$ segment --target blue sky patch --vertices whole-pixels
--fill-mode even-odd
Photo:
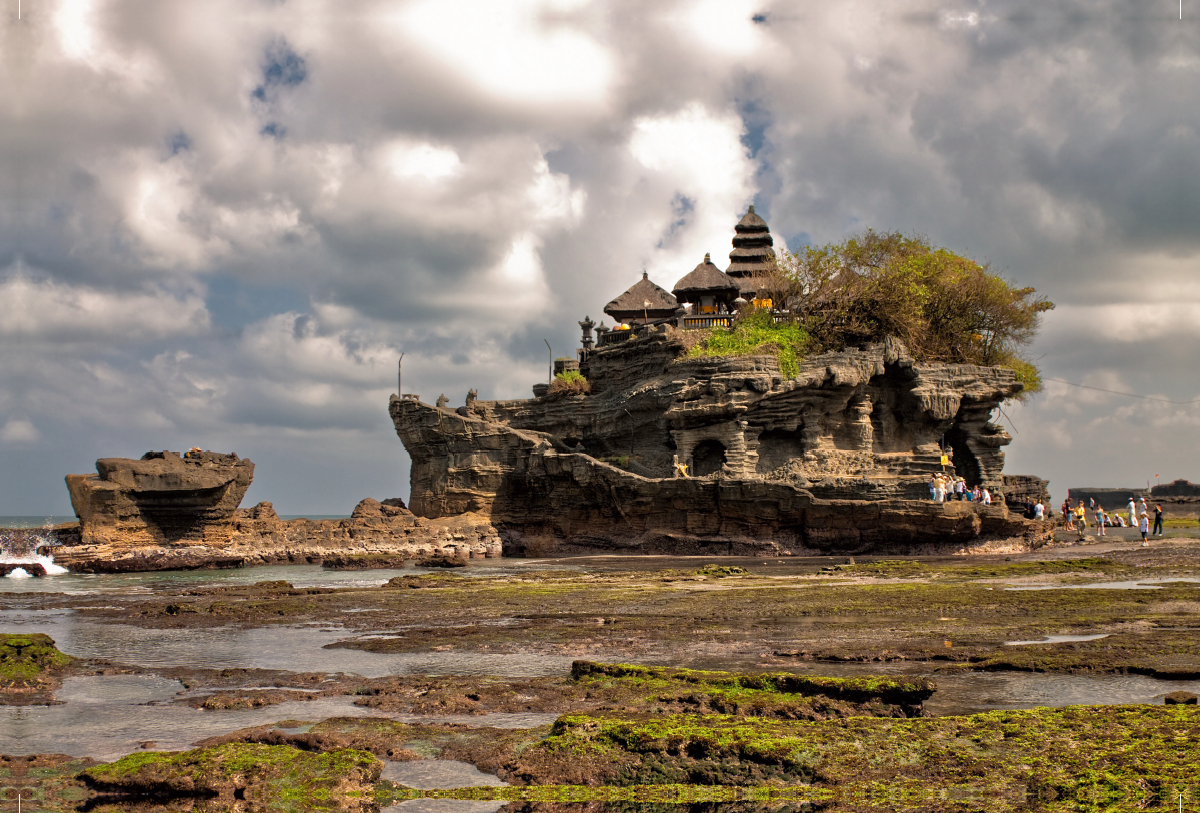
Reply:
[[[252,94],[254,98],[260,101],[267,101],[272,92],[278,88],[300,85],[307,78],[308,72],[305,60],[291,48],[285,40],[280,39],[273,42],[266,49],[263,67],[263,81],[255,89]]]

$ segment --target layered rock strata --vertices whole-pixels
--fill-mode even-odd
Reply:
[[[167,452],[149,454],[141,460],[103,459],[97,462],[98,475],[68,475],[67,481],[80,525],[57,527],[53,532],[55,562],[78,572],[111,572],[230,567],[292,562],[319,563],[326,559],[358,555],[385,555],[397,560],[442,556],[460,559],[500,556],[501,540],[485,518],[470,514],[434,520],[414,516],[400,500],[362,500],[347,520],[282,520],[268,502],[244,510],[237,507],[252,478],[253,464],[234,455],[195,452],[183,457]]]
[[[124,546],[218,544],[225,539],[227,527],[252,481],[255,464],[234,454],[222,454],[193,450],[182,456],[173,452],[149,452],[140,459],[105,458],[96,461],[97,474],[65,476],[75,515],[80,518],[82,543],[98,545],[113,544]]]
[[[738,553],[772,555],[821,551],[911,551],[927,545],[960,546],[1007,538],[1024,547],[1040,544],[1048,534],[999,505],[935,504],[929,500],[928,479],[946,467],[1001,494],[1002,448],[1011,438],[988,418],[998,404],[1022,389],[1011,370],[918,363],[896,340],[817,356],[802,363],[797,376],[783,376],[775,357],[686,358],[682,334],[665,327],[647,336],[589,354],[582,367],[594,394],[569,398],[471,402],[456,410],[393,397],[389,407],[397,432],[412,458],[411,510],[424,517],[446,517],[469,511],[489,517],[512,552]]]

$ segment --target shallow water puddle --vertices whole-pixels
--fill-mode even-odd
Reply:
[[[153,668],[200,666],[212,668],[251,668],[306,672],[346,673],[370,677],[411,674],[448,675],[491,675],[519,678],[568,673],[573,657],[528,653],[501,654],[460,651],[408,653],[375,653],[354,649],[326,647],[355,636],[349,631],[324,625],[278,626],[256,628],[216,627],[193,629],[159,629],[96,622],[80,618],[70,611],[10,610],[0,612],[0,630],[11,632],[43,632],[54,638],[60,650],[75,657],[105,659],[120,663]]]
[[[451,760],[428,759],[406,762],[386,762],[381,777],[411,788],[422,789],[498,786],[507,786],[507,784],[494,775],[485,773],[469,763]]]
[[[1017,646],[1026,645],[1092,641],[1102,639],[1108,637],[1108,634],[1094,634],[1092,635],[1049,635],[1042,639],[1038,640],[1008,641],[1003,643],[1007,646]]]
[[[66,679],[55,697],[66,702],[51,706],[0,706],[0,753],[15,755],[43,753],[60,753],[109,761],[140,749],[145,742],[148,750],[187,750],[198,740],[254,726],[267,725],[280,720],[321,720],[337,716],[366,717],[386,716],[352,704],[354,697],[317,698],[311,701],[290,701],[258,709],[206,711],[172,701],[182,684],[154,676],[97,676]]]
[[[1165,577],[1167,578],[1094,583],[1088,584],[1058,584],[1048,585],[1014,586],[1003,588],[1007,591],[1040,591],[1062,589],[1093,589],[1116,590],[1134,590],[1138,589],[1153,590],[1159,590],[1164,585],[1174,583],[1200,583],[1200,579],[1180,577]]]

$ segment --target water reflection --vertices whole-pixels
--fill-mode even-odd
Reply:
[[[20,581],[0,579],[0,593],[13,593],[118,594],[127,595],[148,594],[158,590],[175,590],[193,587],[224,587],[251,586],[262,581],[285,580],[295,587],[366,588],[379,587],[394,577],[435,572],[429,569],[417,568],[412,561],[399,568],[362,570],[329,570],[316,565],[273,565],[213,570],[182,570],[111,574],[68,573],[59,568],[63,575]],[[465,578],[490,578],[510,576],[537,570],[563,570],[588,571],[588,566],[572,565],[565,561],[526,559],[471,559],[466,567],[453,569],[452,573]]]
[[[103,659],[150,668],[197,666],[213,668],[248,668],[355,674],[367,677],[410,674],[497,675],[507,677],[532,677],[567,673],[573,659],[568,656],[549,656],[533,653],[502,654],[452,651],[384,654],[325,646],[354,636],[345,629],[323,625],[254,628],[218,627],[190,629],[152,629],[123,624],[109,624],[78,618],[73,612],[58,610],[0,610],[0,629],[10,632],[43,632],[55,639],[60,650],[75,657]]]
[[[152,750],[186,750],[199,740],[245,728],[291,719],[319,721],[334,716],[384,716],[371,710],[354,706],[352,697],[317,698],[311,701],[291,701],[260,709],[205,711],[171,701],[182,687],[178,682],[152,676],[99,676],[66,679],[55,697],[66,702],[55,706],[0,706],[0,753],[13,755],[45,753],[59,753],[108,761],[137,750],[150,741]]]

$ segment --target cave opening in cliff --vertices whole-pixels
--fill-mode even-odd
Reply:
[[[726,461],[726,447],[717,440],[707,439],[697,444],[692,453],[692,473],[696,476],[706,476],[720,470]]]
[[[982,482],[982,471],[978,460],[967,445],[967,434],[960,423],[956,421],[945,435],[945,441],[953,453],[953,464],[956,474],[964,478],[968,487],[974,487]]]

